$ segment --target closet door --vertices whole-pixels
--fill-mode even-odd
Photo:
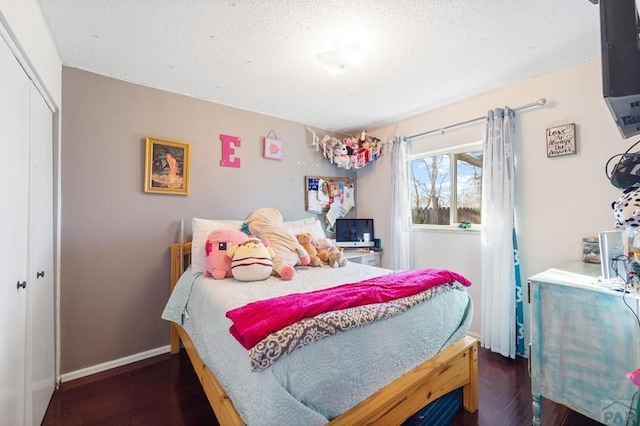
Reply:
[[[29,147],[29,100],[30,82],[6,45],[0,40],[0,188],[0,222],[3,226],[0,248],[0,419],[3,424],[12,425],[22,425],[24,420],[24,391],[26,316],[26,289],[31,284],[27,274],[28,209]]]
[[[31,86],[30,122],[30,142],[29,237],[29,285],[27,289],[27,357],[26,376],[25,425],[40,425],[54,390],[55,382],[54,305],[55,296],[54,276],[53,173],[53,115],[36,88]]]

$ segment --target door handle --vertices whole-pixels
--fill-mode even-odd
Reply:
[[[43,271],[39,271],[41,272],[37,272],[36,277],[39,278],[43,277],[45,276],[45,272]]]
[[[19,290],[21,288],[26,289],[26,281],[20,282],[18,280],[17,285],[17,289]]]

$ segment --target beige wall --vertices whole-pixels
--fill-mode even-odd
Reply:
[[[581,242],[583,237],[596,236],[599,231],[612,229],[614,221],[611,205],[622,194],[605,178],[604,165],[612,155],[623,152],[640,138],[625,139],[621,137],[603,100],[600,61],[595,60],[536,78],[521,84],[461,102],[376,131],[378,137],[389,135],[411,135],[485,115],[489,109],[507,105],[514,107],[530,103],[541,97],[548,99],[548,105],[518,112],[516,126],[516,190],[515,205],[523,282],[529,276],[567,260],[581,259]],[[481,247],[479,234],[456,230],[448,232],[414,231],[414,267],[448,267],[467,275],[474,283],[471,289],[475,304],[474,320],[471,331],[480,334],[480,253]],[[375,169],[358,171],[358,192],[382,195],[358,199],[359,215],[373,215],[378,223],[393,217],[387,209],[380,209],[387,197],[389,162],[387,157],[380,160]],[[413,153],[482,140],[484,123],[480,123],[459,127],[442,135],[437,133],[411,142]],[[546,158],[545,129],[568,123],[576,123],[577,155]]]
[[[304,211],[304,175],[347,176],[345,172],[332,166],[310,146],[311,138],[304,125],[120,81],[80,70],[63,67],[62,96],[64,107],[62,124],[61,338],[61,373],[68,373],[168,345],[168,323],[159,317],[169,294],[169,245],[178,239],[178,220],[185,220],[185,234],[191,235],[191,217],[242,219],[252,210],[262,207],[274,207],[280,210],[286,221],[311,216]],[[191,183],[189,196],[143,193],[144,142],[147,135],[191,143]],[[241,168],[220,167],[221,151],[220,133],[241,137],[242,146],[236,149],[236,156],[241,158]],[[283,142],[283,161],[262,159],[262,140],[272,129]]]

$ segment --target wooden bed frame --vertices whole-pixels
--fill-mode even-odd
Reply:
[[[447,348],[370,396],[354,407],[330,422],[330,426],[349,425],[399,425],[427,404],[453,390],[463,387],[463,406],[465,410],[472,413],[477,410],[478,402],[477,358],[478,340],[469,336],[464,336],[461,340]],[[212,373],[203,362],[186,331],[179,325],[172,322],[170,328],[171,354],[179,353],[181,339],[183,344],[215,414],[221,426],[234,425],[245,425],[231,400]],[[171,291],[187,265],[191,264],[191,243],[179,244],[171,244]]]

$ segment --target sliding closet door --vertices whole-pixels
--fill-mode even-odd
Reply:
[[[0,244],[0,423],[10,425],[22,425],[24,420],[25,324],[25,314],[27,293],[26,288],[30,283],[27,272],[28,213],[29,143],[29,122],[30,82],[4,42],[0,39],[0,222],[2,226],[2,244]]]
[[[42,421],[53,392],[55,383],[54,307],[54,269],[53,182],[53,114],[37,90],[31,86],[30,132],[29,249],[29,281],[27,305],[27,359],[26,378],[25,425],[40,425]]]

